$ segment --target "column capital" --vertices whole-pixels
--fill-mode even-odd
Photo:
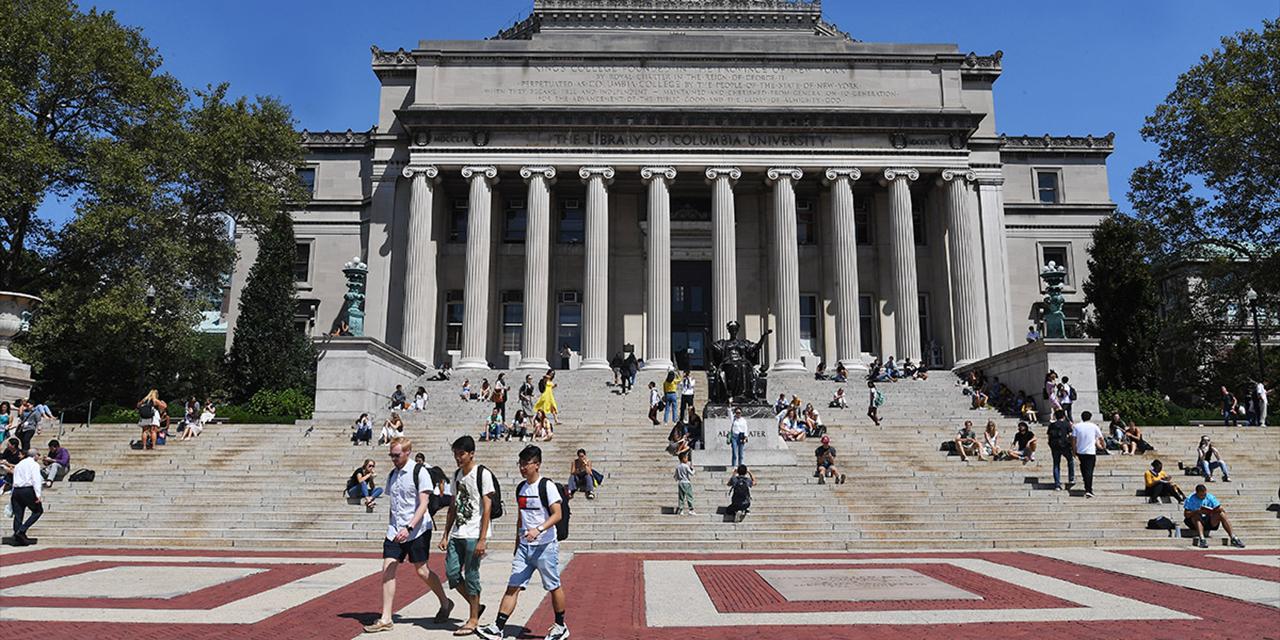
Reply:
[[[940,173],[939,185],[959,179],[965,181],[972,182],[976,181],[977,177],[976,173],[970,169],[945,169]]]
[[[674,180],[677,175],[677,171],[674,167],[668,166],[649,166],[640,168],[640,174],[643,181],[648,182],[656,178],[663,179],[670,181]]]
[[[800,168],[792,167],[774,167],[768,169],[766,173],[766,178],[768,182],[776,182],[783,178],[789,178],[794,181],[800,180],[803,176],[803,172]]]
[[[912,168],[886,168],[883,172],[883,177],[885,181],[891,182],[896,179],[903,178],[911,181],[915,181],[919,179],[919,170]]]
[[[412,165],[404,167],[402,171],[403,177],[410,179],[414,178],[417,174],[423,174],[429,180],[435,179],[439,174],[438,168],[432,165]]]
[[[742,174],[741,169],[737,167],[707,167],[705,171],[705,176],[708,181],[713,181],[722,177],[726,177],[732,181],[736,181],[740,179]]]
[[[461,174],[463,178],[469,180],[476,176],[481,176],[486,180],[496,184],[498,180],[498,170],[496,166],[488,165],[480,165],[476,166],[465,166],[461,168]]]
[[[605,166],[583,166],[578,171],[580,178],[585,182],[596,176],[600,176],[607,182],[612,181],[615,176],[615,171],[613,167]]]
[[[554,166],[540,165],[525,166],[520,168],[519,173],[523,180],[527,181],[536,175],[540,175],[549,181],[554,180],[557,174],[557,170]]]
[[[862,175],[861,169],[856,168],[836,167],[826,169],[823,180],[826,185],[843,179],[847,179],[851,181],[856,181],[860,179]]]

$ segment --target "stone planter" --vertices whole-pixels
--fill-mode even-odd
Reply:
[[[10,352],[9,347],[15,337],[25,330],[34,310],[42,300],[35,296],[14,292],[0,291],[0,399],[11,401],[18,398],[27,398],[32,387],[31,367],[20,360]]]

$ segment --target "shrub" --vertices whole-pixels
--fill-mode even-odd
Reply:
[[[314,409],[314,400],[304,391],[297,389],[289,389],[277,391],[263,389],[258,391],[252,396],[246,408],[249,412],[263,416],[290,416],[294,418],[309,419]]]
[[[1102,409],[1103,419],[1107,419],[1113,413],[1119,413],[1124,421],[1132,420],[1141,426],[1170,424],[1170,406],[1158,392],[1150,391],[1104,389],[1100,394],[1100,405]]]
[[[95,408],[92,418],[93,423],[112,424],[137,423],[139,419],[137,409],[124,407],[112,404],[106,404]]]
[[[257,413],[242,405],[226,405],[218,408],[217,417],[225,419],[230,423],[237,424],[291,424],[295,422],[297,416],[273,415],[266,415]]]

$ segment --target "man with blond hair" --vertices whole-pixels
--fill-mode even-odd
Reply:
[[[439,579],[428,567],[432,522],[428,512],[429,497],[434,487],[427,467],[407,464],[413,455],[411,439],[396,436],[389,443],[389,455],[394,465],[386,484],[386,491],[390,504],[390,514],[386,537],[383,543],[382,604],[381,618],[363,628],[366,633],[389,631],[393,628],[393,606],[398,565],[408,558],[413,564],[416,572],[440,602],[440,608],[433,620],[437,624],[447,621],[454,605],[447,597]],[[415,468],[420,477],[414,479]]]

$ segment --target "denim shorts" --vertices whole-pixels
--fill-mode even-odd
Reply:
[[[561,587],[558,561],[558,541],[553,541],[548,543],[536,545],[530,545],[523,542],[517,544],[512,563],[512,572],[507,586],[524,589],[530,581],[534,570],[539,572],[544,589],[549,592]]]

